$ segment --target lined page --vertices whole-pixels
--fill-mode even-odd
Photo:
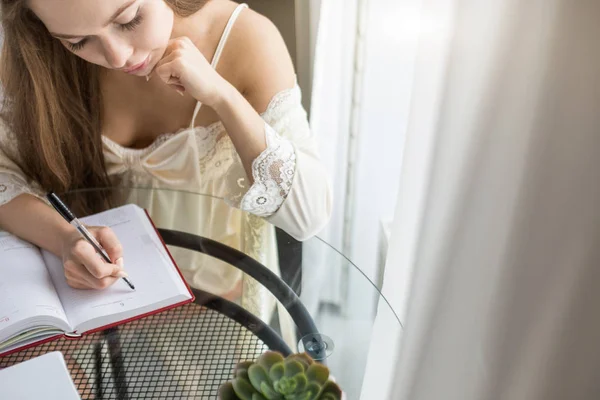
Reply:
[[[40,250],[31,244],[5,232],[0,232],[0,342],[17,333],[19,326],[24,326],[27,319],[43,316],[60,319],[64,321],[58,328],[67,329],[66,316],[44,263]]]
[[[111,227],[119,239],[123,248],[124,268],[137,288],[134,292],[121,279],[109,288],[101,290],[85,290],[73,289],[67,284],[63,274],[61,262],[52,254],[44,251],[43,255],[64,308],[71,324],[81,332],[111,323],[191,298],[188,291],[143,210],[135,205],[128,205],[81,219],[86,225],[105,226]],[[85,323],[94,320],[94,326]]]

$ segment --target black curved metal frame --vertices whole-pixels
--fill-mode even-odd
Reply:
[[[260,263],[244,253],[219,242],[185,232],[159,228],[158,230],[166,244],[199,252],[221,260],[237,268],[255,279],[271,292],[281,303],[286,309],[296,324],[302,337],[319,333],[312,318],[294,291],[274,273]]]
[[[294,291],[282,280],[262,264],[245,254],[228,246],[213,240],[184,232],[169,229],[157,228],[165,244],[199,252],[226,262],[252,277],[268,289],[286,309],[294,321],[304,342],[305,351],[315,360],[323,360],[325,349],[315,324],[312,318]],[[205,306],[223,314],[234,320],[251,331],[272,350],[278,351],[285,355],[291,354],[290,348],[274,330],[258,318],[238,305],[222,298],[197,289],[192,289],[196,298],[195,303]],[[114,332],[105,332],[109,341],[111,363],[115,372],[114,378],[118,378],[118,399],[129,399],[127,387],[122,370],[123,362],[118,341],[118,335],[113,335]],[[99,383],[97,398],[102,399],[101,376]]]

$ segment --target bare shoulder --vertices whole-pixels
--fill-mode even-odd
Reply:
[[[296,76],[290,54],[278,29],[268,18],[250,9],[246,9],[241,12],[232,30],[231,35],[226,47],[228,47],[226,53],[228,64],[233,66],[235,76],[238,83],[238,88],[257,111],[263,112],[274,95],[283,90],[291,88],[296,84]]]

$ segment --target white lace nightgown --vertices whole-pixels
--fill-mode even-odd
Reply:
[[[147,208],[158,226],[171,227],[217,240],[244,252],[279,274],[279,268],[273,223],[298,239],[310,237],[319,231],[329,218],[331,205],[329,184],[317,154],[315,141],[310,131],[305,110],[302,106],[300,88],[296,86],[276,94],[263,114],[267,148],[252,164],[254,183],[250,187],[239,157],[222,123],[217,122],[207,127],[192,127],[201,104],[196,107],[190,127],[176,133],[160,135],[150,147],[142,149],[125,148],[103,136],[103,148],[108,172],[115,182],[125,187],[174,189],[171,191],[131,191],[129,200]],[[233,267],[208,257],[172,248],[178,262],[187,281],[194,287],[220,295],[242,287],[241,304],[249,310],[266,320],[272,312],[274,301],[262,287]],[[43,194],[37,184],[25,177],[14,161],[18,159],[16,144],[9,129],[3,123],[0,129],[0,205],[25,192],[42,198]],[[211,65],[216,66],[229,33],[238,15],[246,6],[242,4],[235,11],[228,22]],[[191,196],[177,191],[200,193],[208,196]]]

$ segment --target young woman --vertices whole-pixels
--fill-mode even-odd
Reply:
[[[315,234],[328,219],[330,211],[330,191],[311,136],[289,54],[276,28],[265,18],[241,5],[225,0],[1,0],[4,35],[1,74],[5,104],[0,135],[0,227],[62,257],[68,284],[78,288],[103,288],[112,284],[126,272],[127,260],[123,260],[120,245],[110,229],[93,228],[94,233],[116,264],[103,264],[88,244],[42,200],[46,190],[59,193],[77,189],[114,186],[163,188],[190,191],[226,199],[233,208],[218,200],[197,197],[193,204],[182,199],[175,210],[173,197],[165,202],[160,191],[143,200],[159,224],[169,223],[232,245],[277,270],[277,256],[273,228],[263,218],[301,240]],[[192,261],[180,264],[190,285],[223,295],[242,294],[251,310],[260,314],[255,285],[245,281],[237,270],[217,263]],[[81,194],[71,204],[77,210],[94,211],[108,202],[97,194]]]

